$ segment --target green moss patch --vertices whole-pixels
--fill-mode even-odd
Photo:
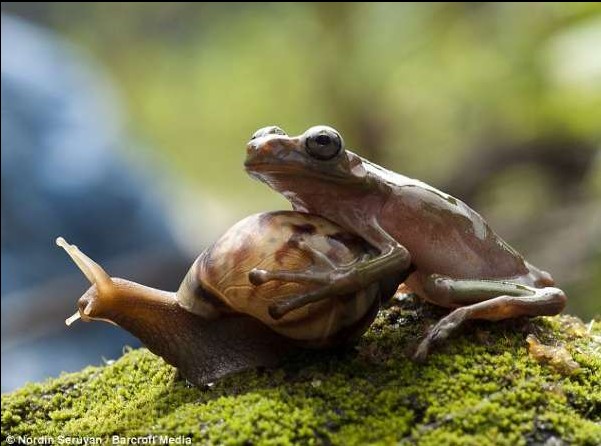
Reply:
[[[357,346],[338,352],[308,352],[290,359],[279,369],[247,372],[230,377],[204,388],[194,388],[178,377],[176,370],[145,349],[129,351],[113,363],[33,384],[2,396],[2,444],[16,436],[38,437],[89,436],[111,439],[113,435],[142,437],[150,435],[183,436],[201,444],[420,444],[503,445],[566,444],[601,445],[601,321],[585,325],[570,316],[489,323],[468,323],[463,331],[438,349],[425,364],[417,364],[407,359],[426,327],[441,315],[433,307],[417,305],[408,297],[383,311]],[[580,366],[576,374],[564,374],[528,353],[527,334],[533,334],[543,345],[562,345]]]

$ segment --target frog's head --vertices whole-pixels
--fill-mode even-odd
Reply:
[[[352,152],[345,150],[343,138],[334,128],[321,125],[310,128],[301,135],[292,137],[287,135],[282,129],[276,126],[265,127],[255,132],[247,146],[247,157],[245,163],[246,170],[250,175],[263,181],[280,192],[297,190],[303,187],[308,187],[309,183],[322,182],[344,184],[361,182],[365,178],[366,172],[361,158]]]

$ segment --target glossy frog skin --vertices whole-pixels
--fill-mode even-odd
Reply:
[[[387,170],[345,149],[343,139],[337,131],[327,126],[312,127],[300,136],[291,137],[278,127],[272,126],[258,130],[247,145],[246,171],[252,176],[264,182],[287,198],[295,210],[320,215],[361,236],[379,250],[379,256],[351,266],[311,274],[283,271],[252,270],[250,279],[256,283],[278,280],[317,282],[321,285],[318,291],[293,297],[272,307],[271,314],[277,318],[294,309],[327,296],[356,290],[384,277],[400,273],[409,287],[426,300],[454,310],[434,327],[418,347],[415,357],[422,360],[426,357],[432,344],[445,338],[467,319],[498,320],[521,316],[554,315],[565,307],[566,296],[560,289],[553,287],[554,281],[549,274],[533,266],[496,234],[479,214],[459,200],[424,183]]]

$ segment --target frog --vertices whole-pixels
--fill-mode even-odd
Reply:
[[[290,136],[278,126],[264,127],[255,132],[246,146],[245,170],[252,177],[264,183],[285,197],[296,211],[319,215],[358,235],[378,250],[378,256],[335,268],[318,267],[305,272],[255,268],[248,275],[253,284],[275,281],[312,282],[320,285],[310,293],[289,296],[269,308],[272,318],[280,318],[289,312],[315,301],[358,290],[384,277],[396,276],[405,287],[432,304],[449,309],[449,313],[432,326],[416,347],[413,357],[416,361],[424,361],[436,344],[440,344],[467,321],[473,319],[495,321],[525,316],[530,317],[558,314],[565,308],[567,297],[549,273],[532,265],[493,230],[482,216],[462,201],[424,182],[393,172],[370,161],[347,149],[340,133],[330,126],[317,125],[296,136]]]

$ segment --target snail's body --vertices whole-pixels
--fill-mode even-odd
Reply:
[[[122,279],[111,278],[94,262],[73,246],[60,239],[59,244],[64,247],[94,285],[78,301],[79,311],[68,322],[80,317],[84,320],[103,320],[117,324],[139,338],[149,349],[180,369],[183,376],[194,383],[203,384],[230,373],[253,367],[276,365],[285,353],[300,347],[325,348],[352,341],[362,334],[373,320],[382,301],[392,296],[398,285],[395,276],[385,279],[357,292],[318,301],[297,309],[277,320],[270,316],[268,308],[278,300],[299,292],[310,292],[318,286],[278,280],[256,286],[249,281],[249,272],[252,268],[271,266],[297,271],[307,271],[322,268],[324,263],[334,266],[350,265],[377,255],[375,249],[361,239],[320,217],[288,211],[253,215],[239,222],[197,258],[176,293],[157,290]]]
[[[78,301],[82,320],[103,320],[117,325],[139,338],[147,348],[170,364],[178,368],[181,375],[191,382],[200,385],[211,382],[229,374],[254,367],[276,365],[284,355],[296,348],[291,342],[254,318],[244,315],[240,315],[210,319],[189,312],[179,304],[176,293],[151,289],[119,278],[112,278],[112,293],[98,293],[97,285],[93,285]],[[84,315],[85,308],[91,303],[93,309],[88,317]]]

